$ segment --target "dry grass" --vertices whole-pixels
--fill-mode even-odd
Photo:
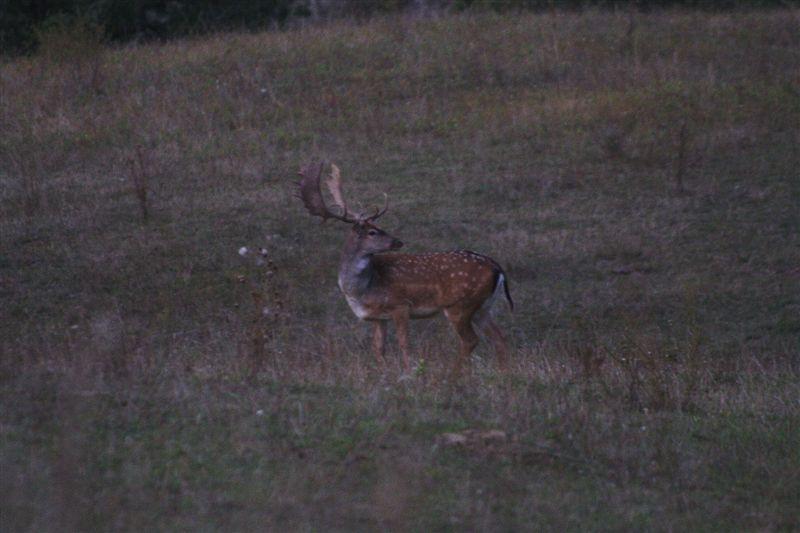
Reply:
[[[253,35],[230,34],[157,46],[83,47],[4,63],[0,72],[0,421],[2,529],[531,529],[798,529],[800,317],[800,178],[800,63],[797,13],[619,15],[589,11],[577,14],[390,19]],[[440,321],[414,323],[414,349],[423,360],[412,379],[401,379],[398,364],[376,369],[369,353],[369,332],[351,316],[336,287],[335,268],[343,227],[315,225],[291,196],[292,173],[310,156],[322,156],[341,165],[349,194],[368,205],[387,189],[393,202],[384,226],[418,251],[467,247],[491,254],[507,267],[518,312],[499,315],[513,342],[512,373],[499,374],[488,350],[479,349],[471,377],[454,383],[446,378],[455,342]],[[500,428],[508,438],[490,446],[446,447],[439,434]],[[236,254],[241,245],[268,253]]]

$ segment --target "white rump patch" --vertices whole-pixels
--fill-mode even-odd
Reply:
[[[493,313],[494,304],[497,299],[505,289],[505,276],[502,272],[498,277],[498,281],[492,295],[484,301],[481,307],[474,316],[473,323],[480,327],[487,317],[490,317]]]

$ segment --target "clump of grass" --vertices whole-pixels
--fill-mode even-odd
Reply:
[[[42,184],[43,177],[41,171],[41,163],[30,159],[26,157],[22,157],[17,153],[11,153],[8,158],[10,163],[9,168],[18,181],[20,189],[18,202],[21,204],[21,210],[27,217],[31,217],[40,210],[44,201],[43,197]]]
[[[149,218],[149,211],[150,179],[151,171],[148,164],[145,160],[144,149],[139,145],[134,151],[133,155],[129,158],[130,164],[130,177],[132,184],[132,191],[137,200],[143,223],[147,223]]]
[[[675,166],[675,190],[676,194],[684,194],[686,191],[684,184],[687,172],[690,135],[687,122],[683,122],[680,127],[678,134],[677,147],[677,152]]]
[[[239,256],[251,263],[244,272],[236,274],[235,279],[249,293],[250,304],[245,307],[249,309],[245,337],[244,356],[250,369],[251,376],[255,376],[275,354],[268,351],[275,348],[274,343],[279,331],[286,320],[285,288],[279,280],[279,270],[267,249],[263,247],[253,250],[247,247],[241,247],[238,252]]]

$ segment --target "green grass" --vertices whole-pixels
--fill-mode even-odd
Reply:
[[[172,529],[411,530],[707,530],[800,529],[800,403],[800,150],[800,42],[796,11],[737,14],[663,13],[629,16],[588,11],[573,14],[469,15],[424,19],[391,18],[261,34],[227,34],[161,45],[79,49],[80,53],[7,60],[0,69],[0,465],[0,521],[6,530]],[[412,323],[414,353],[426,362],[412,379],[401,379],[394,347],[386,367],[377,367],[369,351],[369,330],[353,317],[336,286],[337,255],[346,230],[340,223],[317,224],[291,194],[297,168],[314,157],[338,163],[350,201],[366,209],[389,192],[391,207],[382,226],[416,252],[465,247],[494,256],[507,269],[517,311],[498,315],[513,344],[511,372],[502,374],[485,346],[476,351],[471,376],[455,383],[446,377],[457,348],[451,331],[439,320]],[[442,433],[502,429],[508,438],[492,445],[445,446]],[[266,247],[272,266],[259,266],[236,253],[240,246]],[[684,179],[678,185],[682,128],[685,132]],[[148,220],[143,220],[137,189],[147,193]]]

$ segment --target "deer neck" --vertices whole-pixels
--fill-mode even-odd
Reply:
[[[373,279],[374,273],[372,258],[372,254],[360,253],[349,253],[346,249],[340,262],[339,277],[338,278],[340,289],[347,295],[356,297],[362,295],[369,289]]]

